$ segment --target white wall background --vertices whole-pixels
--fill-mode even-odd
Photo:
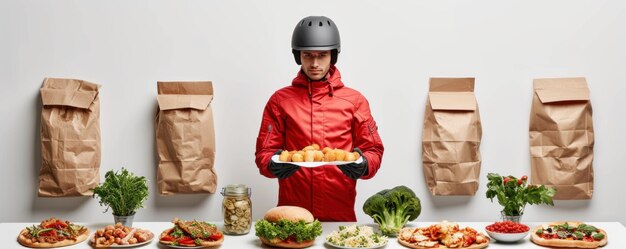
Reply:
[[[529,174],[528,125],[533,78],[548,77],[585,76],[589,82],[594,110],[596,187],[593,199],[588,201],[558,201],[554,207],[528,205],[524,219],[528,221],[560,220],[615,221],[626,223],[625,177],[626,173],[624,97],[626,89],[626,2],[602,0],[508,1],[287,1],[11,1],[0,1],[0,133],[1,201],[0,222],[35,222],[52,215],[79,221],[111,221],[111,216],[91,197],[48,199],[36,197],[38,171],[40,166],[39,123],[39,89],[45,77],[66,77],[83,79],[101,84],[102,179],[106,171],[124,166],[150,179],[151,196],[135,218],[139,221],[167,221],[174,217],[221,220],[221,198],[220,194],[162,197],[155,192],[156,165],[152,122],[156,108],[156,80],[213,80],[215,90],[214,110],[217,141],[216,169],[219,176],[219,188],[231,183],[246,183],[253,188],[254,220],[277,202],[277,181],[260,176],[252,159],[263,106],[274,91],[290,83],[298,70],[290,52],[291,31],[300,18],[310,15],[327,15],[341,28],[342,52],[338,64],[346,84],[359,90],[368,98],[386,148],[382,168],[374,179],[359,182],[356,209],[359,222],[372,222],[360,209],[366,198],[381,189],[403,184],[415,190],[422,201],[423,211],[418,220],[494,221],[498,219],[500,206],[484,198],[486,173],[493,172],[516,175]],[[428,78],[432,76],[474,76],[483,125],[481,187],[475,197],[431,197],[426,189],[421,168],[421,133]]]

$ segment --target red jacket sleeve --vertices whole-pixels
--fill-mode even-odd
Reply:
[[[255,162],[260,172],[260,174],[269,178],[276,178],[269,170],[268,167],[271,158],[277,150],[284,148],[284,123],[280,115],[277,101],[275,95],[270,98],[270,99],[266,105],[263,114],[261,125],[256,143]]]
[[[368,101],[363,97],[361,96],[356,106],[357,110],[355,116],[353,134],[353,147],[361,149],[363,155],[368,161],[368,173],[360,178],[362,179],[370,179],[376,174],[381,165],[384,148],[382,141],[378,133],[378,128],[371,114]]]

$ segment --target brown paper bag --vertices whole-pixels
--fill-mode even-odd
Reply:
[[[478,189],[481,160],[479,148],[482,134],[482,130],[478,108],[474,93],[474,78],[430,78],[430,88],[426,106],[423,133],[422,150],[423,170],[428,188],[433,195],[474,195]]]
[[[101,155],[99,115],[100,116],[98,91],[99,85],[82,80],[68,79],[46,78],[40,91],[42,99],[41,128],[40,132],[42,149],[42,163],[39,175],[39,184],[38,195],[42,197],[87,196],[92,195],[91,189],[96,187],[99,183],[99,171]]]
[[[593,157],[594,133],[592,119],[592,110],[589,98],[589,91],[585,78],[555,78],[551,79],[534,79],[534,95],[531,112],[529,130],[532,178],[531,183],[555,187],[557,191],[554,199],[562,200],[581,199],[591,199],[593,192],[593,169],[592,165]]]
[[[210,104],[213,98],[212,82],[158,82],[158,102],[159,110],[156,117],[156,138],[159,161],[157,178],[160,194],[169,195],[180,193],[215,193],[217,178],[214,170],[215,148],[215,142],[213,116]]]

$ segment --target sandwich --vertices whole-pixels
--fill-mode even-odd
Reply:
[[[322,231],[322,227],[320,222],[314,218],[312,214],[304,208],[292,206],[278,206],[267,211],[263,219],[256,222],[255,226],[256,234],[260,239],[262,243],[269,246],[287,248],[304,248],[313,245],[316,237],[321,235]]]

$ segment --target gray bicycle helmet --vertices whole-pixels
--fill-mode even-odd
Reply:
[[[324,16],[310,16],[302,19],[296,26],[293,32],[292,39],[292,51],[295,60],[298,65],[301,65],[300,56],[300,51],[305,50],[331,50],[331,64],[335,64],[337,60],[338,54],[340,51],[340,37],[338,29],[335,24],[331,19]]]

